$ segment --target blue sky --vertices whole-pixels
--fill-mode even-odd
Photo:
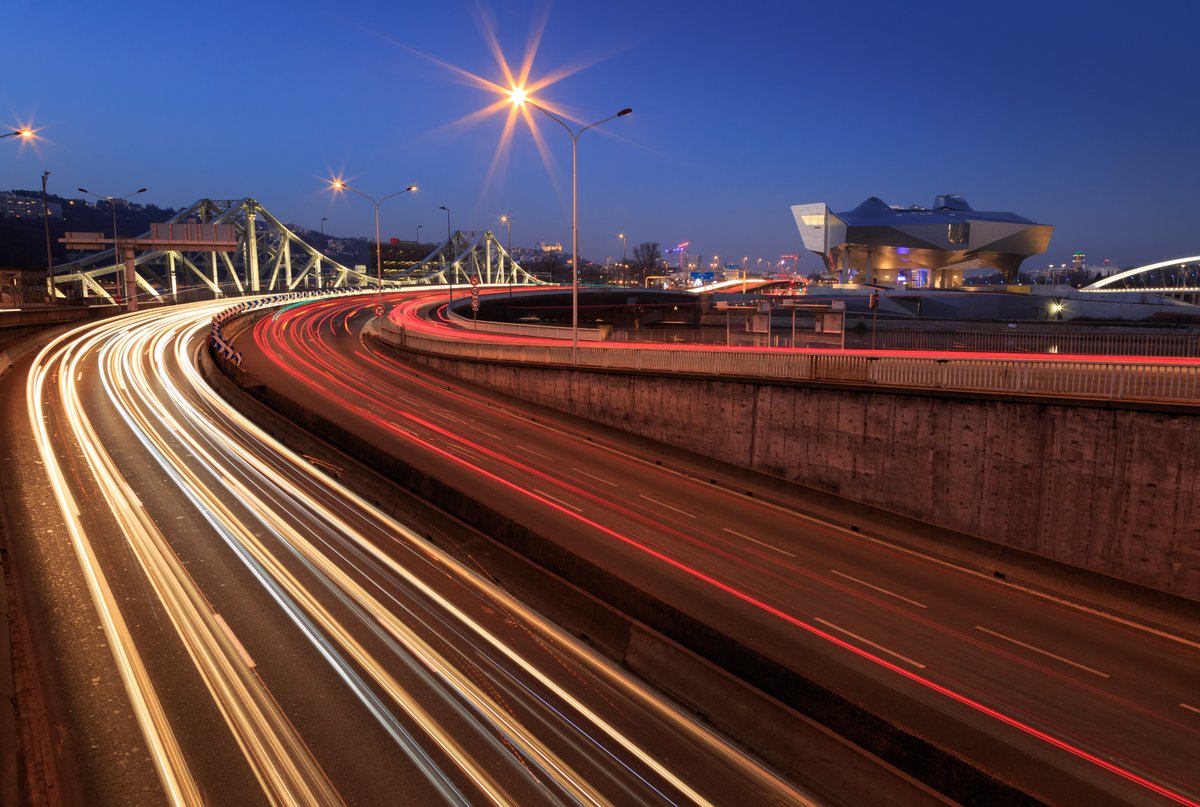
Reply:
[[[891,204],[929,204],[938,193],[962,193],[979,210],[1008,210],[1056,227],[1048,255],[1026,265],[1067,261],[1074,250],[1125,265],[1200,254],[1200,51],[1195,42],[1200,4],[1173,0],[1131,5],[1090,2],[714,2],[516,2],[265,2],[231,5],[5,0],[0,40],[12,60],[0,84],[0,123],[44,126],[45,141],[33,149],[7,139],[0,150],[0,188],[37,188],[42,170],[51,170],[50,189],[66,196],[80,186],[119,195],[148,185],[147,201],[171,207],[201,199],[254,197],[284,220],[341,235],[371,235],[374,209],[358,197],[333,198],[322,181],[333,172],[373,197],[419,182],[422,191],[383,205],[384,237],[444,236],[446,204],[456,229],[493,229],[505,239],[500,213],[511,215],[514,246],[570,239],[570,139],[548,119],[538,121],[554,163],[547,168],[524,124],[495,162],[505,115],[460,124],[497,97],[438,63],[445,62],[499,83],[503,78],[484,31],[492,30],[508,60],[518,66],[534,32],[544,22],[531,77],[581,67],[536,95],[588,123],[630,105],[635,113],[588,132],[580,139],[580,231],[582,255],[595,260],[620,256],[622,230],[632,245],[647,239],[734,261],[802,252],[789,205],[822,200],[842,211],[875,194]],[[812,270],[819,260],[806,254],[799,265]]]

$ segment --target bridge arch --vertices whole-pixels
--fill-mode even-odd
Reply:
[[[1181,286],[1164,286],[1162,290],[1177,291],[1200,291],[1200,256],[1193,256],[1168,260],[1124,270],[1096,281],[1083,289],[1087,291],[1102,290],[1120,290],[1130,278],[1155,271],[1178,267],[1185,269],[1184,276],[1185,284]],[[1190,285],[1186,284],[1189,264],[1194,266],[1190,273],[1195,275],[1195,281]],[[1159,290],[1153,289],[1139,288],[1139,291]]]

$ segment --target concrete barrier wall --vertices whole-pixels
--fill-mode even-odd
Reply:
[[[58,323],[90,319],[122,312],[116,307],[108,306],[96,308],[73,306],[59,306],[46,308],[10,310],[0,311],[0,329],[11,327],[20,327],[34,325],[46,326]]]
[[[1200,601],[1200,419],[1193,410],[1045,402],[989,396],[911,394],[782,382],[735,382],[723,379],[511,365],[423,356],[421,362],[442,372],[655,440],[1066,564],[1186,598]]]

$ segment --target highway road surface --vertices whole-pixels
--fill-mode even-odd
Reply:
[[[54,341],[32,361],[23,392],[25,435],[6,446],[5,460],[39,470],[26,480],[51,500],[34,545],[23,547],[32,580],[56,586],[43,604],[57,663],[85,668],[85,686],[121,695],[121,703],[75,692],[65,730],[81,746],[79,790],[87,803],[257,804],[805,804],[809,796],[399,522],[347,491],[326,473],[236,413],[205,384],[196,366],[214,315],[228,303],[201,303],[140,312],[81,327]],[[592,505],[551,478],[536,477],[543,501],[561,500],[562,516]],[[657,525],[656,492],[616,524]],[[522,441],[504,446],[527,461],[559,448]],[[483,444],[446,443],[446,457],[482,457]],[[386,416],[414,400],[407,393],[378,414]],[[128,727],[108,741],[101,723]],[[470,440],[484,437],[465,423],[454,424]],[[328,346],[359,351],[348,335]],[[374,374],[391,379],[391,370],[371,359]],[[449,426],[451,421],[426,410],[420,415]],[[474,413],[477,405],[467,400],[452,406]],[[284,336],[291,320],[288,313],[277,321]],[[69,619],[56,612],[75,601]],[[78,635],[54,634],[66,624]]]
[[[1200,631],[1149,624],[1116,610],[998,581],[985,573],[906,546],[901,537],[857,535],[795,511],[669,471],[603,444],[584,432],[531,419],[518,403],[500,406],[488,391],[422,372],[359,340],[373,300],[338,299],[291,307],[261,321],[237,340],[247,373],[329,419],[574,549],[581,556],[628,579],[941,746],[1053,803],[1200,803]],[[397,296],[388,299],[392,319],[412,329],[448,327],[417,316],[418,299]],[[454,338],[502,338],[463,331]]]

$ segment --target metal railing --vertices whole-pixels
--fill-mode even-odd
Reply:
[[[592,343],[579,345],[575,366],[587,369],[610,369],[775,380],[845,383],[882,388],[955,391],[1133,402],[1200,404],[1200,362],[1168,362],[1077,359],[952,357],[830,351],[778,351],[774,350],[634,347]],[[426,333],[400,333],[389,323],[376,332],[383,342],[427,353],[470,359],[536,364],[571,365],[570,344],[492,342],[446,338]]]
[[[1200,357],[1200,334],[1190,330],[1175,332],[1114,333],[1083,330],[1074,332],[1023,330],[998,331],[966,330],[900,330],[880,329],[875,335],[876,348],[883,350],[923,350],[969,352],[999,352],[1053,355],[1136,356],[1169,357]],[[869,330],[851,328],[847,333],[847,348],[869,348],[873,339]]]

